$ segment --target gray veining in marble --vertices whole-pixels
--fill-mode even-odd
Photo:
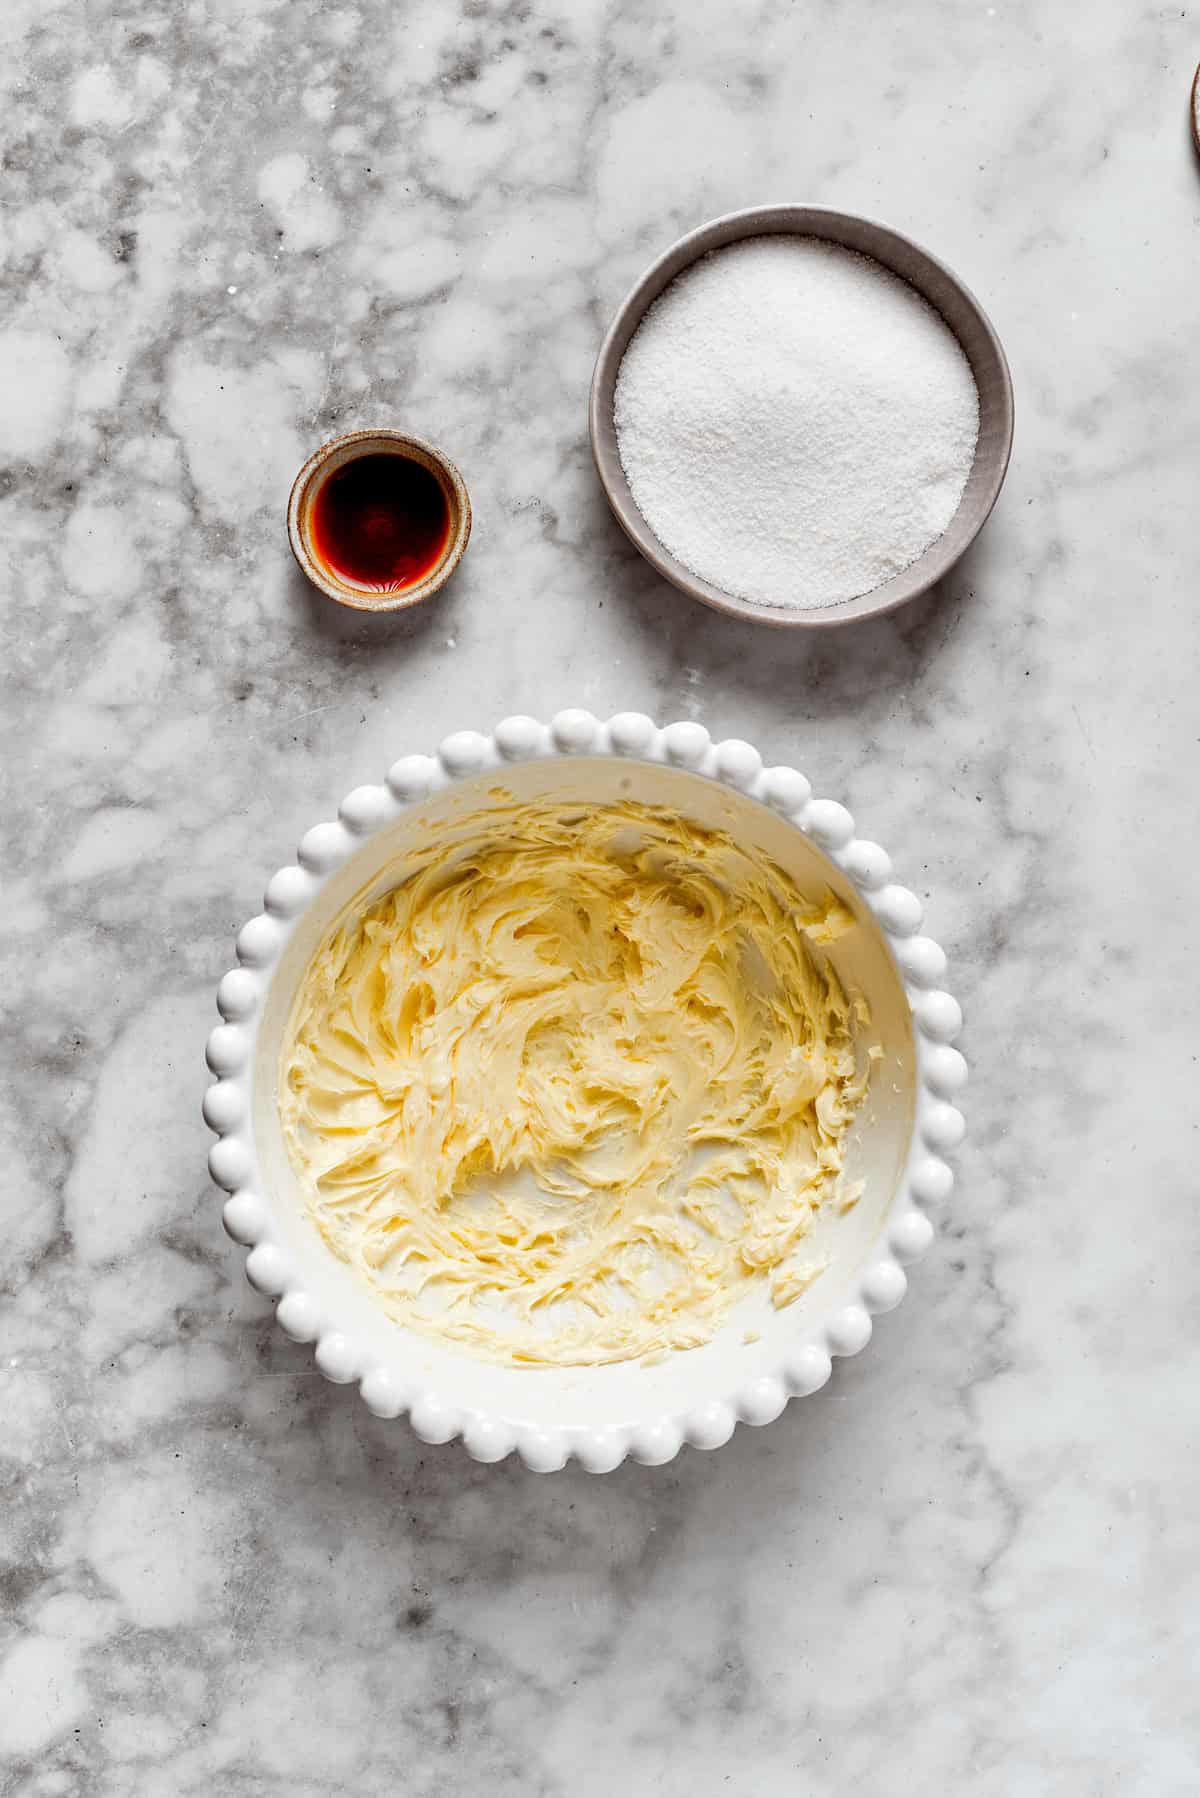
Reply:
[[[982,1798],[1183,1798],[1200,1790],[1197,1555],[1197,750],[1200,172],[1186,130],[1200,10],[1134,4],[785,4],[251,0],[7,0],[0,13],[5,161],[0,178],[0,555],[5,559],[3,1301],[0,1311],[0,1793],[307,1798],[488,1791],[502,1798],[968,1794]],[[234,932],[304,828],[395,757],[453,729],[570,704],[694,717],[803,767],[893,851],[950,951],[975,1073],[959,1196],[907,1302],[823,1393],[717,1452],[598,1478],[477,1467],[458,1449],[427,1449],[321,1381],[245,1286],[204,1170],[201,1045]],[[605,513],[585,448],[585,390],[603,323],[626,284],[677,232],[729,207],[793,198],[878,215],[941,254],[983,299],[1008,347],[1019,401],[1015,464],[990,528],[946,590],[895,618],[806,641],[703,613],[648,573]],[[469,559],[439,602],[395,623],[336,614],[292,570],[282,522],[289,477],[323,436],[380,421],[435,437],[462,465],[477,508]]]

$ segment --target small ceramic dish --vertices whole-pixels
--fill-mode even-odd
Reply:
[[[372,612],[389,612],[412,608],[438,591],[455,571],[466,549],[471,532],[472,514],[467,488],[456,465],[435,446],[419,438],[394,430],[350,432],[325,444],[312,455],[297,474],[290,493],[287,514],[289,540],[297,562],[309,580],[330,598],[345,606]],[[381,591],[346,579],[318,553],[314,539],[314,509],[324,485],[338,470],[366,456],[395,455],[428,471],[438,483],[446,507],[448,526],[443,547],[429,571],[411,585]]]
[[[942,264],[902,234],[861,217],[819,207],[774,205],[723,215],[681,238],[645,273],[620,306],[599,350],[590,393],[589,430],[596,469],[618,523],[649,563],[677,588],[719,611],[780,627],[822,628],[891,611],[923,593],[951,569],[981,530],[999,494],[1010,458],[1013,428],[1012,384],[1004,351],[985,313],[965,286]],[[979,395],[980,429],[974,460],[959,507],[947,530],[914,563],[868,593],[821,608],[783,609],[736,597],[690,572],[657,538],[635,503],[620,460],[613,414],[615,382],[624,352],[647,310],[676,276],[702,256],[739,240],[773,234],[818,237],[868,256],[909,283],[939,312],[959,341],[971,367]]]
[[[229,1235],[249,1249],[245,1273],[253,1286],[276,1301],[279,1324],[296,1340],[313,1342],[319,1371],[334,1382],[357,1382],[369,1408],[382,1418],[405,1414],[427,1443],[461,1437],[472,1457],[489,1462],[516,1451],[531,1469],[554,1470],[572,1456],[595,1472],[613,1468],[629,1454],[648,1464],[669,1460],[685,1441],[710,1449],[726,1441],[738,1421],[764,1425],[793,1397],[817,1391],[830,1377],[832,1356],[857,1354],[872,1334],[872,1315],[895,1307],[907,1289],[904,1266],[924,1253],[934,1233],[929,1214],[947,1201],[954,1180],[944,1157],[960,1143],[965,1124],[953,1101],[966,1079],[966,1063],[952,1044],[961,1026],[960,1008],[942,985],[947,960],[935,942],[920,934],[921,902],[894,880],[885,850],[859,836],[844,806],[813,797],[808,779],[790,767],[767,767],[750,743],[712,740],[700,724],[685,721],[660,729],[646,716],[627,712],[602,723],[585,711],[564,711],[547,726],[525,716],[508,719],[488,735],[466,730],[446,738],[435,755],[409,755],[393,765],[383,783],[352,791],[332,821],[315,825],[267,886],[263,909],[237,936],[237,963],[217,988],[220,1023],[208,1038],[207,1062],[217,1082],[207,1090],[203,1115],[219,1138],[208,1157],[212,1177],[230,1194],[223,1215]],[[723,830],[778,862],[804,891],[836,894],[858,923],[826,951],[844,985],[866,998],[881,1056],[848,1150],[847,1173],[866,1182],[864,1196],[847,1216],[819,1220],[813,1248],[828,1257],[828,1268],[794,1304],[776,1312],[766,1296],[737,1311],[710,1343],[656,1363],[528,1369],[494,1364],[393,1323],[351,1270],[329,1253],[307,1216],[282,1137],[276,1097],[281,1044],[298,985],[332,921],[353,898],[364,906],[402,877],[405,855],[431,840],[452,841],[456,822],[511,799],[591,804],[633,798]]]

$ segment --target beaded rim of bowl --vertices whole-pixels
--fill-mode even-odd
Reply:
[[[202,1101],[205,1121],[218,1137],[207,1158],[212,1179],[228,1193],[222,1216],[229,1236],[249,1251],[244,1270],[253,1288],[275,1301],[278,1323],[293,1340],[313,1342],[317,1369],[333,1383],[358,1382],[366,1406],[380,1418],[406,1413],[417,1436],[432,1444],[461,1437],[472,1458],[490,1463],[515,1451],[531,1470],[553,1471],[573,1458],[592,1471],[609,1471],[628,1456],[652,1465],[672,1459],[685,1442],[708,1449],[722,1445],[740,1422],[762,1425],[778,1416],[790,1398],[816,1392],[830,1379],[832,1357],[857,1354],[872,1336],[872,1316],[895,1308],[908,1288],[904,1268],[926,1252],[935,1234],[929,1214],[948,1200],[955,1179],[945,1157],[963,1141],[965,1120],[953,1101],[967,1081],[967,1062],[953,1045],[963,1024],[960,1007],[944,986],[946,955],[921,929],[922,902],[892,879],[891,860],[879,844],[856,837],[853,816],[838,802],[814,797],[808,779],[790,766],[767,767],[753,745],[738,739],[714,742],[701,724],[684,720],[661,728],[642,713],[622,713],[603,723],[585,710],[565,710],[547,725],[527,716],[509,717],[490,735],[465,730],[445,738],[435,755],[410,755],[394,763],[382,785],[356,787],[341,804],[337,820],[316,824],[301,840],[295,862],[277,871],[266,887],[263,912],[245,923],[236,940],[237,965],[218,984],[216,1005],[223,1021],[209,1035],[205,1059],[215,1079]],[[915,1026],[917,1100],[906,1164],[874,1242],[843,1303],[796,1334],[772,1372],[742,1379],[703,1404],[615,1430],[572,1421],[549,1429],[515,1422],[492,1411],[448,1403],[433,1387],[404,1381],[309,1294],[279,1235],[253,1137],[251,1073],[259,1018],[273,973],[293,929],[329,878],[378,830],[454,783],[486,771],[553,757],[610,756],[671,765],[719,782],[770,807],[817,845],[849,879],[873,915],[900,974]]]

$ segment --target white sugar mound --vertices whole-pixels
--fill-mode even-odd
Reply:
[[[775,608],[821,608],[871,591],[915,561],[946,530],[962,498],[980,429],[978,396],[967,358],[942,317],[910,286],[871,259],[818,239],[774,235],[743,241],[711,253],[679,276],[649,309],[625,352],[615,385],[614,416],[620,458],[636,504],[662,544],[693,573],[735,596]]]

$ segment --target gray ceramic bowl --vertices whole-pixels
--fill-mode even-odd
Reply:
[[[605,337],[596,362],[589,403],[589,428],[596,469],[618,522],[647,560],[675,586],[719,611],[777,626],[820,628],[888,612],[915,598],[944,576],[963,554],[988,518],[1002,485],[1010,457],[1013,427],[1012,383],[1004,351],[988,319],[968,289],[942,264],[904,236],[870,220],[819,207],[775,205],[726,214],[683,237],[646,272],[623,302]],[[942,315],[967,355],[980,397],[980,431],[974,461],[960,505],[946,532],[909,567],[865,595],[818,609],[781,609],[738,598],[693,574],[660,543],[636,505],[620,462],[613,418],[614,387],[624,351],[648,308],[672,280],[699,257],[737,240],[776,233],[818,237],[867,255],[908,282]]]

